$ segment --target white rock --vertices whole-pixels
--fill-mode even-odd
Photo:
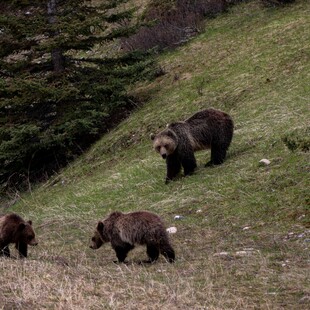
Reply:
[[[251,229],[250,228],[250,226],[247,226],[242,229],[243,231]]]
[[[185,218],[181,215],[177,215],[173,218],[176,220],[182,219]]]
[[[173,234],[177,232],[177,228],[175,227],[170,227],[166,229],[167,232],[171,234]]]
[[[271,161],[270,163],[270,160],[266,159],[261,159],[259,162],[260,164],[266,166],[270,165]]]

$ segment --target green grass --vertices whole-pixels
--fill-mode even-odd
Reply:
[[[161,56],[159,60],[166,74],[153,82],[135,85],[131,91],[137,96],[150,97],[150,101],[92,147],[89,151],[52,179],[22,195],[17,203],[7,211],[13,211],[33,220],[40,245],[29,250],[29,259],[25,261],[0,259],[1,284],[0,305],[5,309],[18,308],[77,309],[208,309],[307,309],[309,305],[309,200],[309,153],[301,150],[289,151],[284,138],[301,133],[309,133],[310,73],[310,2],[301,0],[292,5],[277,9],[264,9],[254,2],[233,7],[231,12],[206,22],[206,30],[185,46]],[[164,185],[165,163],[152,149],[149,134],[163,128],[167,123],[186,118],[198,110],[209,107],[221,109],[231,114],[235,122],[236,130],[226,162],[221,167],[203,168],[210,155],[208,151],[197,153],[199,167],[194,175]],[[152,266],[141,266],[136,263],[145,256],[145,248],[138,248],[130,253],[129,259],[132,264],[121,266],[113,264],[115,254],[108,244],[95,252],[87,247],[97,221],[113,210],[129,211],[150,210],[162,216],[168,226],[177,226],[178,232],[171,236],[178,260],[171,266],[162,259]],[[270,166],[262,166],[258,163],[264,157],[271,161]],[[309,137],[300,134],[295,140],[307,143]],[[174,220],[174,215],[184,215],[182,220]]]

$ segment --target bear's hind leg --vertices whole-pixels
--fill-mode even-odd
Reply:
[[[223,163],[226,156],[226,149],[222,147],[220,147],[216,145],[212,145],[211,148],[211,160],[205,165],[206,167],[214,165],[219,165]]]

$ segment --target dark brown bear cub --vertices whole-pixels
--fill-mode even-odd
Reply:
[[[227,114],[221,111],[213,109],[208,109],[198,112],[184,121],[172,123],[165,129],[156,135],[151,135],[154,149],[165,159],[167,168],[166,183],[175,178],[183,167],[185,176],[192,174],[197,166],[194,154],[195,151],[211,148],[211,159],[205,166],[222,164],[226,156],[226,153],[231,142],[233,135],[234,126],[232,118]]]
[[[13,214],[4,215],[0,217],[0,256],[5,256],[10,257],[10,251],[8,245],[11,243],[15,243],[17,249],[21,258],[27,257],[27,251],[28,245],[34,246],[38,244],[37,243],[31,221],[25,221],[18,215],[13,213]]]
[[[160,252],[170,263],[175,261],[175,253],[169,242],[169,239],[163,223],[159,216],[153,213],[145,211],[139,211],[126,214],[119,212],[113,212],[104,220],[98,222],[94,235],[91,240],[92,242],[91,249],[97,249],[101,247],[103,243],[111,242],[112,247],[115,251],[119,262],[125,262],[128,252],[133,249],[135,244],[146,245],[147,249],[148,260],[143,262],[151,263],[154,262],[158,259]]]

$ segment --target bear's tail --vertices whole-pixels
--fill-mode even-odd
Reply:
[[[161,244],[160,251],[163,256],[167,259],[169,263],[173,263],[175,260],[175,253],[172,247],[169,243],[170,242],[165,242],[167,243]]]

